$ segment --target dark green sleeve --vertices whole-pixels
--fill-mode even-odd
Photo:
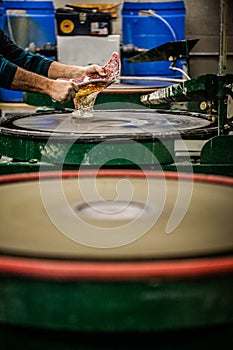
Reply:
[[[48,76],[48,70],[52,61],[52,60],[45,58],[40,55],[27,52],[20,48],[12,41],[9,38],[1,29],[0,31],[0,86],[6,88],[10,88],[12,82],[16,71],[17,67],[18,66],[41,75]]]

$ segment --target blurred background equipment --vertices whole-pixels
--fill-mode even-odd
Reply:
[[[185,39],[185,5],[183,1],[169,2],[124,2],[122,9],[122,41],[123,45],[131,45],[148,50],[163,44],[167,42],[181,40]],[[163,62],[150,62],[146,64],[142,63],[128,63],[127,58],[122,58],[122,76],[129,76],[148,77],[153,76],[177,78],[182,78],[182,73],[173,71],[169,69],[170,63],[165,61]],[[151,85],[151,82],[147,82],[144,80],[134,80],[133,78],[123,81],[126,83],[144,85]],[[178,68],[183,68],[183,61],[181,59],[177,64]],[[162,86],[165,84],[161,82],[154,82],[154,86]]]
[[[112,16],[116,17],[116,6],[110,6],[112,7],[96,4],[79,4],[66,4],[66,7],[60,7],[56,9],[57,48],[57,58],[59,62],[74,65],[81,65],[85,66],[94,63],[102,66],[106,64],[106,58],[111,56],[112,52],[120,52],[120,35],[118,34],[112,35]],[[110,12],[114,10],[114,13]]]
[[[81,7],[74,5],[66,5],[66,8],[57,8],[56,13],[57,35],[90,35],[105,36],[111,34],[112,32],[111,13],[105,13],[99,12],[98,7],[88,8]]]

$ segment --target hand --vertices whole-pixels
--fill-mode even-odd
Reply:
[[[96,73],[100,75],[101,76],[106,76],[106,74],[103,68],[96,64],[92,64],[94,65],[90,65],[82,68],[84,69],[83,75],[87,75],[92,73]]]
[[[67,103],[68,102],[76,96],[74,95],[78,92],[79,88],[78,85],[75,84],[67,80],[62,79],[59,79],[51,81],[50,97],[54,100],[63,104]]]

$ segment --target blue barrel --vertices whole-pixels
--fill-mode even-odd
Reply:
[[[184,40],[185,36],[185,6],[184,1],[172,1],[168,2],[124,2],[122,9],[122,42],[124,46],[130,44],[139,48],[148,49],[148,50],[171,41]],[[127,58],[122,58],[122,76],[162,77],[181,78],[181,73],[169,70],[170,62],[167,61],[139,63],[127,63]],[[137,80],[133,81],[129,80],[124,82],[145,85],[151,85],[151,82],[147,83],[144,81]],[[156,81],[152,84],[155,86],[162,86],[161,82]],[[178,67],[182,68],[184,62],[180,61],[177,66]]]
[[[4,30],[16,44],[24,49],[28,47],[31,42],[35,43],[36,47],[40,47],[48,43],[54,44],[56,43],[55,20],[55,10],[53,1],[14,1],[7,0],[0,2],[0,28]],[[10,90],[1,88],[0,91],[0,101],[11,102],[23,102],[23,92]]]

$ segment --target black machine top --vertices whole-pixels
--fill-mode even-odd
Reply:
[[[158,137],[173,137],[180,134],[192,137],[199,131],[206,131],[206,128],[210,126],[210,122],[206,116],[194,113],[176,111],[154,110],[145,109],[135,110],[121,110],[95,110],[92,117],[76,117],[73,113],[59,111],[43,113],[37,113],[25,115],[13,115],[6,118],[1,122],[0,126],[2,134],[10,134],[21,137],[44,138],[50,137],[52,134],[60,139],[64,139],[78,137],[79,140],[90,140],[103,141],[103,138],[107,139],[122,138],[151,139]]]

